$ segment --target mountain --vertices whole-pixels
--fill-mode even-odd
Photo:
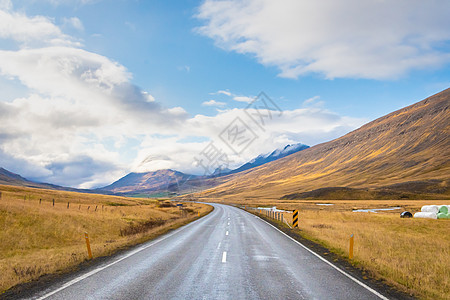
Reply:
[[[276,160],[287,156],[302,150],[309,148],[309,146],[299,143],[291,145],[288,145],[283,148],[279,148],[268,154],[258,156],[245,164],[234,170],[230,170],[227,174],[232,174],[247,170]]]
[[[365,194],[375,198],[381,195],[392,198],[411,198],[415,191],[450,198],[449,186],[450,182],[450,88],[422,101],[379,118],[341,137],[326,143],[320,144],[250,170],[232,175],[227,181],[211,190],[203,192],[202,196],[226,199],[248,199],[264,197],[274,199],[293,199],[331,197],[347,198],[347,191],[351,191],[352,197],[361,197]]]
[[[0,168],[0,184],[9,185],[18,185],[23,186],[27,184],[33,184],[32,182],[27,180],[19,175],[11,172],[3,168]]]
[[[186,174],[178,171],[167,169],[141,173],[131,173],[125,176],[108,186],[98,189],[101,191],[106,191],[118,194],[147,193],[157,194],[163,192],[171,192],[175,194],[184,193],[215,186],[226,181],[228,177],[227,175],[236,173],[250,169],[286,156],[291,154],[308,148],[308,146],[301,144],[295,144],[293,145],[288,145],[283,148],[278,149],[268,154],[260,155],[249,162],[234,170],[226,169],[216,169],[214,173],[210,176],[199,176]]]
[[[77,189],[67,188],[62,187],[55,185],[43,183],[34,182],[27,179],[15,173],[9,171],[3,168],[0,168],[0,184],[3,185],[8,185],[25,187],[42,188],[47,189],[66,190],[70,190],[77,191]]]
[[[5,185],[25,187],[56,190],[65,191],[70,191],[82,193],[98,193],[109,194],[105,191],[98,191],[86,189],[80,189],[60,186],[52,184],[37,182],[31,181],[17,174],[0,167],[0,185]]]
[[[177,187],[181,185],[185,185],[187,181],[192,180],[199,176],[185,174],[181,172],[167,169],[143,173],[131,173],[125,176],[108,186],[99,189],[116,193],[145,192],[154,192],[172,190],[177,190]]]

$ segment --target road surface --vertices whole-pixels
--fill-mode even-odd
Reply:
[[[173,232],[147,243],[104,264],[41,292],[33,299],[379,299],[383,297],[360,282],[338,270],[303,247],[261,219],[237,208],[213,203],[215,210],[208,215]]]

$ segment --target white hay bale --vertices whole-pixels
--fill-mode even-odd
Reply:
[[[439,206],[437,205],[426,205],[421,208],[421,212],[431,212],[437,214],[439,210]]]
[[[414,214],[414,218],[422,218],[437,219],[437,213],[431,212],[418,212]]]

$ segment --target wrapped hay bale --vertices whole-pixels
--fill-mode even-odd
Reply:
[[[437,219],[450,219],[450,214],[446,214],[442,212],[437,214]]]
[[[437,212],[441,213],[448,214],[449,210],[447,205],[443,205],[439,207],[439,211]]]
[[[414,218],[422,218],[437,219],[437,214],[433,212],[425,212],[421,211],[423,212],[418,212],[414,214]]]
[[[439,211],[439,206],[437,205],[424,205],[426,206],[422,206],[421,211],[422,212],[431,212],[437,214]]]

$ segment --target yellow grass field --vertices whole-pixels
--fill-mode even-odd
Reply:
[[[299,234],[311,240],[318,242],[343,257],[348,257],[350,235],[354,234],[355,243],[353,264],[362,267],[370,272],[373,277],[382,279],[401,290],[423,299],[450,299],[450,241],[449,237],[450,225],[450,220],[414,219],[402,219],[398,216],[405,208],[413,212],[418,211],[422,205],[431,204],[448,204],[448,201],[437,200],[415,201],[388,200],[352,201],[304,201],[300,203],[276,203],[277,208],[286,210],[299,209]],[[403,209],[374,213],[361,213],[351,212],[352,209],[394,207],[396,205]],[[285,217],[288,222],[292,222],[292,214],[286,212]],[[329,203],[333,206],[320,206],[316,203]],[[272,206],[265,202],[265,206]]]
[[[151,239],[169,230],[180,226],[211,211],[213,207],[201,204],[185,203],[186,209],[184,215],[179,208],[162,201],[146,199],[135,199],[120,197],[17,187],[0,185],[1,196],[0,201],[0,293],[17,284],[36,279],[45,274],[57,273],[69,270],[88,258],[84,233],[88,232],[94,258],[111,254],[120,249]]]

